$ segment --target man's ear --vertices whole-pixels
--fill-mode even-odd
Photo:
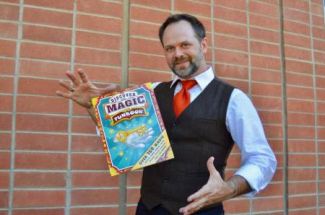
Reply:
[[[208,49],[208,42],[207,37],[204,37],[201,41],[201,46],[203,53],[207,53]]]

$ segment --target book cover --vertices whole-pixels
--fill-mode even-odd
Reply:
[[[97,122],[104,148],[108,165],[109,171],[112,176],[118,175],[129,171],[138,169],[174,158],[170,144],[153,90],[151,82],[135,88],[129,88],[122,91],[97,97],[92,99],[92,104],[95,109]]]

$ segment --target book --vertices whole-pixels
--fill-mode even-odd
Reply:
[[[138,169],[174,158],[174,156],[166,130],[162,119],[151,82],[137,87],[126,89],[122,91],[97,97],[92,99],[92,104],[95,110],[98,127],[103,144],[109,171],[111,176],[118,175],[130,171]]]

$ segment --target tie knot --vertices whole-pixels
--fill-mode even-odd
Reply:
[[[183,88],[185,88],[187,90],[191,89],[192,87],[196,85],[197,81],[196,83],[196,80],[184,80],[182,81],[181,81]]]

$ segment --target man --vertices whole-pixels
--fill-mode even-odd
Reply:
[[[188,14],[176,14],[167,18],[160,28],[159,33],[160,40],[163,47],[167,63],[175,76],[171,82],[156,83],[155,92],[170,141],[175,155],[175,159],[144,168],[141,189],[141,197],[137,209],[136,215],[157,214],[194,214],[209,215],[224,214],[222,203],[223,201],[245,193],[252,195],[266,187],[272,178],[276,167],[276,159],[268,144],[258,115],[250,100],[243,92],[216,78],[212,69],[205,61],[205,57],[208,47],[204,27],[200,21]],[[94,119],[93,111],[90,104],[90,97],[117,90],[117,86],[111,84],[105,89],[97,88],[89,82],[85,73],[78,69],[80,80],[72,72],[67,72],[67,76],[72,80],[74,87],[64,82],[59,83],[70,92],[57,92],[58,95],[71,99],[86,108]],[[224,170],[228,156],[235,141],[241,153],[241,166],[232,177],[224,181]]]

